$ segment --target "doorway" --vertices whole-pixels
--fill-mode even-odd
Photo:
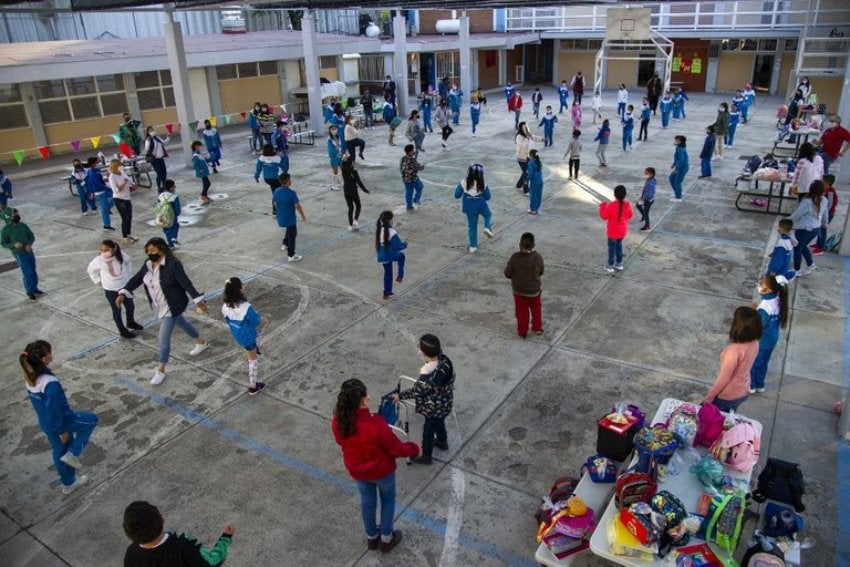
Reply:
[[[774,65],[774,55],[756,55],[753,73],[752,84],[755,89],[760,89],[769,90],[771,81],[773,65]]]
[[[656,62],[653,58],[652,60],[642,60],[638,62],[638,70],[637,85],[641,87],[646,86],[655,73]]]

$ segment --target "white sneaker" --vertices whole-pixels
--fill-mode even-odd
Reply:
[[[74,455],[69,452],[67,452],[60,457],[60,461],[65,464],[75,469],[82,469],[83,467],[82,463],[79,461],[78,457]]]
[[[492,231],[488,228],[484,228],[483,232],[488,238],[492,238],[494,236]]]
[[[418,210],[420,205],[419,203],[413,203],[413,206],[414,210]]]
[[[288,257],[288,262],[291,262],[289,263],[300,261],[303,257],[299,255],[296,255]]]
[[[160,385],[164,381],[165,377],[165,372],[161,371],[157,368],[153,376],[149,382],[153,385]]]
[[[615,270],[619,271],[623,271],[624,270],[624,266],[621,264],[617,264],[614,266]]]
[[[64,495],[68,495],[75,491],[78,488],[88,483],[89,477],[86,475],[78,475],[76,478],[74,483],[70,485],[62,487],[62,492]]]
[[[189,353],[192,357],[200,354],[209,348],[209,341],[202,343],[196,343],[193,349]]]
[[[352,224],[355,230],[359,230],[360,227],[358,221],[355,219]]]
[[[753,388],[750,388],[749,390],[749,394],[753,394],[757,392],[757,389]]]
[[[477,251],[477,247],[469,247],[469,253],[475,253]]]
[[[282,244],[281,246],[281,250],[287,250],[287,249],[286,245]]]
[[[604,268],[607,273],[611,274],[615,272],[615,270],[614,266],[605,266],[605,268]]]
[[[765,392],[765,388],[756,388],[756,392],[761,393]]]
[[[817,264],[813,264],[807,268],[804,269],[799,272],[798,273],[799,276],[806,276],[810,275],[815,272],[818,268]]]
[[[674,198],[670,198],[670,202],[680,202],[684,199],[680,198],[672,197]]]

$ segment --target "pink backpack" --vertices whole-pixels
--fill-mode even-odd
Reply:
[[[711,448],[711,453],[722,463],[740,472],[746,473],[752,469],[758,461],[760,450],[760,437],[751,422],[740,422],[724,432],[722,436]]]
[[[591,508],[587,508],[587,512],[581,516],[570,516],[566,514],[560,515],[554,524],[552,530],[572,538],[581,539],[590,535],[593,531],[595,526],[594,521],[594,513]]]
[[[694,442],[695,446],[699,445],[710,447],[723,433],[725,418],[717,407],[712,403],[702,404],[697,414],[698,420],[698,430]]]

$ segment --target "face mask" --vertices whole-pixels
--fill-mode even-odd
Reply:
[[[157,253],[147,254],[149,260],[152,262],[156,262],[160,259],[161,255]]]
[[[263,111],[264,113],[268,111],[268,110],[269,109],[264,107],[260,109],[262,113]]]
[[[113,256],[114,255],[110,252],[104,251],[105,252],[101,252],[100,255],[101,259],[106,260],[110,260]]]
[[[16,224],[20,222],[21,218],[20,215],[14,215],[11,217],[11,221]]]
[[[723,110],[724,112],[724,108],[722,107],[718,107],[718,110],[722,112]]]
[[[428,361],[428,357],[420,350],[418,350],[418,354],[420,358],[424,361]]]

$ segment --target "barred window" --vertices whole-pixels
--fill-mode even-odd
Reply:
[[[0,130],[18,128],[25,128],[29,126],[29,123],[19,86],[16,84],[0,84]]]
[[[95,77],[80,77],[61,80],[41,81],[34,84],[43,124],[51,124],[96,118],[123,113],[127,109],[126,94],[122,75],[106,75]]]
[[[136,89],[140,108],[142,111],[166,108],[175,106],[170,70],[161,70],[159,71],[152,71],[135,73]]]
[[[217,76],[219,80],[228,80],[261,76],[274,75],[278,75],[278,65],[276,60],[266,61],[225,65],[220,65],[216,66]]]

